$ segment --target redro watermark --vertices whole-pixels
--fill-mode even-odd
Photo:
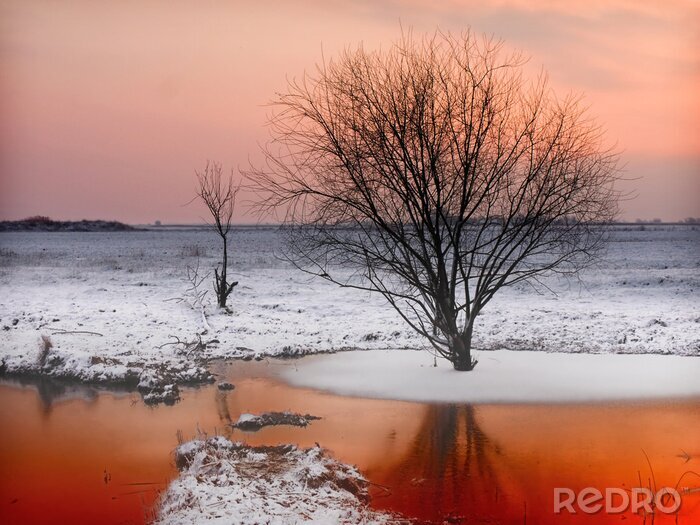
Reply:
[[[644,487],[628,490],[620,488],[607,488],[603,491],[593,487],[586,487],[577,492],[569,488],[555,487],[554,492],[554,501],[553,510],[555,514],[570,513],[596,514],[602,512],[609,514],[619,514],[629,511],[636,513],[643,511],[649,515],[657,511],[667,514],[674,514],[680,509],[682,501],[680,493],[672,487],[665,487],[655,491]]]

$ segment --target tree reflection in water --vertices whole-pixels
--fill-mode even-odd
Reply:
[[[3,378],[0,384],[6,384],[12,386],[17,386],[36,390],[41,413],[43,418],[47,418],[51,415],[54,405],[57,403],[74,399],[80,399],[91,405],[95,404],[101,390],[96,387],[77,382],[78,381],[60,380],[45,376],[18,376],[20,377]],[[112,389],[116,394],[128,392],[128,390],[117,386]]]
[[[228,434],[230,434],[230,430],[228,426],[232,421],[229,408],[227,392],[222,391],[218,390],[215,395],[216,411],[220,421],[225,424],[224,428],[229,430]]]
[[[504,503],[504,494],[496,470],[501,454],[498,445],[483,432],[477,420],[477,408],[471,405],[446,404],[442,405],[428,405],[419,430],[400,464],[390,466],[388,472],[378,473],[367,472],[371,479],[381,479],[391,492],[383,498],[381,492],[374,495],[377,506],[384,508],[399,507],[419,519],[434,520],[485,517],[493,514],[493,510]]]

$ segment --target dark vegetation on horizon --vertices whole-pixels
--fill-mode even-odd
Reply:
[[[120,231],[133,231],[152,230],[161,228],[169,230],[181,228],[189,229],[194,228],[210,229],[210,224],[204,223],[167,223],[154,225],[150,224],[134,226],[116,221],[94,220],[66,221],[59,221],[53,220],[46,216],[33,216],[21,220],[13,221],[0,221],[0,232],[15,231],[39,231],[50,232],[54,231],[79,232]],[[700,225],[700,218],[690,217],[679,221],[666,221],[657,219],[649,220],[638,219],[633,220],[612,221],[598,226],[620,227],[629,226],[641,227],[648,226],[679,226],[688,225],[693,226]],[[289,225],[277,223],[242,224],[232,223],[231,228],[239,229],[274,228],[284,228]],[[338,225],[338,228],[348,228],[344,225]]]
[[[97,232],[128,231],[137,230],[137,228],[117,221],[93,220],[69,221],[55,221],[46,216],[34,216],[16,221],[0,221],[0,231],[44,231],[83,232]]]

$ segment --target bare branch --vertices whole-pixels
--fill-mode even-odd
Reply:
[[[468,32],[456,36],[441,32],[416,40],[409,32],[386,51],[346,50],[335,59],[321,64],[314,74],[293,81],[274,102],[270,125],[273,140],[265,147],[265,165],[245,174],[259,198],[259,213],[273,212],[285,222],[288,239],[287,258],[300,268],[339,284],[381,293],[411,327],[427,338],[437,352],[451,360],[457,369],[472,369],[475,363],[470,353],[475,318],[500,288],[520,282],[536,283],[544,273],[576,274],[598,256],[606,238],[603,225],[615,219],[620,195],[616,188],[618,155],[605,146],[601,128],[587,113],[578,96],[557,97],[549,87],[544,73],[531,82],[522,76],[523,56],[505,53],[501,41],[477,37]],[[355,269],[350,277],[339,268]]]
[[[221,267],[214,270],[215,276],[214,286],[219,306],[225,309],[227,300],[237,282],[229,283],[227,279],[228,253],[228,235],[230,231],[235,208],[236,198],[241,186],[233,183],[233,171],[227,180],[222,177],[222,169],[221,164],[208,161],[203,172],[195,172],[198,180],[197,195],[204,203],[210,214],[213,222],[209,223],[221,238],[223,245]]]

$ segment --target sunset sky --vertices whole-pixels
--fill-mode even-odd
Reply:
[[[527,68],[535,72],[543,66],[557,92],[583,92],[592,112],[607,129],[609,140],[620,148],[628,180],[623,189],[636,192],[636,198],[623,202],[623,219],[679,219],[700,215],[700,4],[699,0],[451,0],[439,2],[424,0],[198,2],[172,1],[67,1],[0,0],[0,219],[17,219],[37,213],[59,219],[114,219],[132,223],[171,222],[201,222],[202,208],[190,202],[194,191],[194,171],[211,158],[236,169],[259,157],[259,143],[266,141],[266,103],[285,87],[286,79],[297,76],[344,47],[362,42],[369,50],[392,43],[404,26],[419,34],[439,29],[493,34],[531,57]],[[256,222],[242,202],[236,222]]]

